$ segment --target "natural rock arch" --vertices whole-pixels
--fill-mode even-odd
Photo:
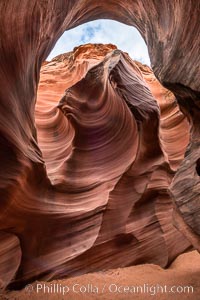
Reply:
[[[103,18],[113,19],[136,27],[146,41],[154,73],[161,83],[173,91],[177,98],[181,108],[190,120],[192,128],[191,133],[191,139],[185,159],[175,177],[172,189],[177,207],[176,212],[177,225],[198,249],[199,245],[200,224],[198,196],[199,182],[199,176],[195,176],[195,180],[188,180],[196,169],[196,162],[200,155],[199,144],[199,82],[200,64],[198,59],[199,55],[199,34],[200,30],[199,15],[199,2],[195,0],[167,1],[149,1],[145,0],[131,1],[118,1],[112,0],[108,1],[84,0],[69,1],[65,0],[51,0],[33,1],[23,0],[19,1],[10,0],[0,2],[1,17],[0,22],[0,86],[0,105],[1,116],[0,131],[15,151],[11,156],[9,163],[12,173],[5,174],[4,170],[0,170],[1,195],[4,200],[1,204],[3,213],[2,220],[11,213],[11,222],[8,232],[14,233],[12,221],[16,215],[20,219],[24,212],[28,212],[32,204],[20,201],[24,194],[29,195],[43,183],[50,189],[45,191],[39,191],[40,197],[46,196],[52,188],[46,174],[40,150],[37,145],[34,117],[35,102],[41,64],[45,59],[58,39],[64,31],[88,21]],[[44,209],[40,202],[35,210],[42,214],[52,210],[51,204],[47,202]],[[18,238],[24,228],[30,236],[33,233],[30,228],[26,228],[25,222],[21,219],[19,227]],[[26,182],[26,188],[21,195],[18,187],[22,185]],[[29,266],[32,273],[27,276],[33,278],[35,267]],[[14,203],[19,209],[12,213]],[[0,229],[5,230],[4,225],[2,221]],[[36,262],[42,265],[42,257]],[[32,239],[31,243],[36,244],[37,240]],[[7,150],[3,148],[5,155]],[[194,199],[194,188],[196,197]],[[6,159],[2,155],[2,160]]]

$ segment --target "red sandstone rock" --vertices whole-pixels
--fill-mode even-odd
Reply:
[[[171,216],[172,209],[171,200],[167,189],[184,150],[186,121],[174,106],[177,118],[172,116],[173,107],[163,111],[163,122],[159,131],[159,111],[158,106],[147,86],[154,92],[147,79],[146,84],[138,66],[127,61],[127,56],[117,51],[111,53],[97,65],[90,63],[91,71],[86,64],[66,88],[70,87],[60,103],[57,110],[53,105],[53,96],[49,98],[49,108],[45,105],[48,115],[46,122],[43,118],[44,110],[37,109],[38,142],[34,116],[36,95],[41,64],[45,60],[59,36],[66,30],[90,20],[101,18],[111,18],[137,27],[147,43],[153,70],[158,79],[167,87],[173,91],[183,112],[187,115],[191,125],[191,138],[184,160],[174,178],[172,190],[176,207],[176,225],[198,249],[200,232],[199,179],[197,164],[199,157],[199,75],[200,71],[199,54],[199,2],[195,0],[167,1],[128,0],[124,1],[103,1],[89,0],[71,1],[63,0],[53,1],[1,0],[0,5],[0,116],[1,148],[0,191],[1,201],[0,230],[9,236],[10,246],[5,246],[4,237],[1,238],[1,249],[5,248],[13,254],[14,246],[17,256],[9,272],[5,265],[8,255],[3,252],[1,268],[2,280],[4,286],[13,277],[18,266],[15,282],[15,286],[40,277],[46,279],[110,267],[120,266],[142,262],[154,262],[164,266],[179,253],[185,250],[190,244],[173,228]],[[179,129],[185,124],[176,151],[170,145],[176,145],[176,134],[172,126],[173,139],[169,141],[169,136],[164,129],[168,127],[168,120]],[[63,93],[58,86],[55,94]],[[49,127],[48,133],[45,139],[45,127]],[[49,78],[51,85],[56,78]],[[86,263],[90,254],[90,266]],[[170,97],[170,103],[175,101]]]
[[[165,267],[179,254],[189,248],[191,244],[172,226],[172,202],[168,189],[175,170],[183,157],[184,150],[188,141],[188,125],[175,102],[174,96],[158,83],[149,67],[134,62],[125,54],[112,45],[88,45],[78,47],[73,52],[61,55],[42,66],[35,115],[38,142],[44,161],[45,169],[38,164],[34,167],[27,161],[22,174],[16,174],[20,184],[12,205],[8,206],[4,219],[4,228],[13,228],[20,241],[22,256],[19,269],[12,286],[20,285],[36,278],[49,279],[111,268],[126,266],[143,262],[153,262]],[[181,134],[176,135],[178,127]],[[161,108],[161,117],[159,110],[159,104]],[[164,101],[167,95],[168,102]]]
[[[184,150],[188,144],[189,138],[189,125],[187,120],[185,116],[181,113],[179,108],[175,97],[173,93],[163,87],[155,77],[153,73],[148,66],[145,66],[140,63],[136,62],[139,67],[148,86],[152,94],[157,101],[161,111],[160,122],[160,137],[164,153],[167,153],[168,158],[171,168],[176,171],[180,163],[184,157]]]

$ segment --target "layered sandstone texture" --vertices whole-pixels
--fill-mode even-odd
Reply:
[[[200,173],[199,126],[200,93],[199,78],[200,69],[199,50],[200,25],[199,18],[199,1],[193,0],[167,1],[132,0],[122,1],[104,0],[100,3],[96,0],[0,0],[0,176],[0,283],[3,288],[11,283],[10,287],[18,287],[37,278],[45,280],[99,270],[147,262],[155,263],[166,267],[173,258],[190,247],[190,243],[200,250],[200,226],[199,177]],[[39,90],[37,95],[41,66],[58,39],[64,31],[88,21],[101,18],[110,18],[137,27],[147,44],[153,71],[162,84],[173,92],[175,96],[160,85],[149,68],[131,61],[127,54],[121,52],[110,45],[80,47],[70,54],[58,57],[49,63],[43,64]],[[184,157],[185,148],[188,142],[189,125],[180,110],[186,115],[191,127],[189,143]],[[173,222],[181,232],[176,231]]]
[[[165,267],[179,254],[190,248],[190,244],[180,232],[173,226],[172,215],[172,200],[167,189],[182,158],[188,141],[189,126],[186,119],[179,109],[173,94],[161,86],[148,66],[132,61],[129,56],[112,45],[88,44],[74,49],[74,51],[57,57],[50,62],[45,62],[42,67],[35,111],[35,117],[39,154],[43,164],[34,164],[19,157],[16,179],[18,187],[11,196],[11,203],[4,214],[4,228],[15,230],[15,234],[11,235],[9,247],[5,244],[10,252],[4,252],[2,266],[9,273],[7,277],[2,276],[3,283],[13,279],[12,286],[17,286],[37,278],[49,279],[147,262],[153,262]],[[20,253],[13,260],[13,268],[8,267],[10,253]],[[11,166],[7,163],[8,171]]]
[[[32,288],[29,285],[29,290],[26,288],[19,291],[5,291],[0,300],[28,300],[58,300],[62,299],[79,300],[85,299],[90,300],[138,300],[184,300],[198,300],[200,292],[199,280],[200,264],[200,254],[196,251],[190,251],[192,252],[181,254],[167,269],[163,269],[157,265],[147,264],[115,269],[96,273],[86,274],[76,277],[46,282],[37,281],[31,284]],[[62,294],[63,287],[68,287],[70,291]],[[117,292],[115,292],[115,285],[118,287]],[[48,293],[48,288],[53,291]],[[37,290],[37,286],[43,288]]]

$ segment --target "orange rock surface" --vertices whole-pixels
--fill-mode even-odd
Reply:
[[[0,5],[0,181],[0,264],[1,286],[19,287],[37,278],[44,280],[144,262],[152,262],[164,267],[179,254],[193,245],[200,250],[200,228],[199,179],[200,174],[199,127],[200,72],[199,49],[199,0],[165,1],[131,0],[105,1],[87,0],[31,0],[1,0]],[[160,86],[149,69],[131,61],[127,55],[108,45],[98,51],[98,46],[90,52],[91,46],[82,47],[43,66],[37,104],[35,108],[41,66],[64,31],[88,21],[100,18],[109,18],[134,26],[139,30],[147,45],[154,74],[164,86],[171,90],[175,96]],[[190,123],[190,135],[189,144],[185,153],[188,137],[189,127],[180,110],[186,115]],[[175,229],[174,222],[180,232]]]
[[[17,251],[23,253],[13,267],[13,276],[16,271],[16,263],[19,268],[11,286],[17,286],[37,278],[48,279],[85,273],[110,268],[122,267],[145,262],[153,262],[165,267],[178,255],[191,247],[190,243],[172,225],[172,202],[168,189],[174,173],[181,161],[188,141],[189,126],[185,118],[179,110],[173,95],[159,84],[149,67],[140,64],[131,60],[129,56],[112,45],[88,45],[77,47],[72,52],[58,56],[50,62],[44,64],[41,71],[35,112],[38,146],[41,151],[41,157],[44,161],[43,168],[36,164],[35,169],[28,163],[23,174],[16,175],[21,185],[18,193],[24,193],[15,196],[16,201],[7,209],[4,225],[8,228],[13,227],[20,238],[20,243],[15,246]],[[27,177],[27,171],[31,167],[31,177]],[[7,252],[1,266],[4,266],[8,254]]]

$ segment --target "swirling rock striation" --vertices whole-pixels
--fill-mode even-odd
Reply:
[[[11,287],[16,287],[38,278],[46,280],[88,272],[146,262],[153,262],[165,267],[179,254],[190,248],[190,244],[172,224],[172,202],[168,189],[175,171],[183,158],[184,150],[188,142],[189,127],[186,119],[179,110],[173,95],[159,84],[149,67],[140,64],[131,60],[129,56],[112,45],[89,44],[75,48],[73,52],[61,55],[43,65],[41,72],[35,114],[39,154],[42,163],[32,161],[14,151],[16,165],[9,176],[13,176],[16,168],[16,184],[10,183],[11,202],[4,205],[5,210],[2,216],[3,230],[11,232],[20,242],[20,246],[14,245],[10,251],[20,251],[12,270],[13,279]],[[6,258],[1,265],[5,268]],[[16,274],[16,263],[18,270]],[[17,171],[17,166],[21,172]]]
[[[200,96],[199,75],[200,71],[199,50],[200,34],[199,1],[193,0],[168,1],[164,0],[157,1],[137,0],[117,1],[109,0],[105,1],[87,0],[19,0],[1,0],[0,5],[0,143],[0,183],[1,209],[0,220],[1,259],[0,264],[1,286],[6,286],[14,276],[13,286],[22,285],[36,278],[47,279],[118,266],[128,265],[145,261],[152,262],[165,266],[179,253],[188,248],[189,244],[172,225],[172,197],[174,197],[174,222],[196,248],[200,250],[199,195],[199,102]],[[48,92],[39,95],[36,111],[35,105],[41,65],[62,33],[66,30],[88,21],[100,18],[109,18],[137,27],[147,44],[154,73],[164,86],[172,90],[181,109],[190,121],[191,134],[185,157],[173,180],[169,196],[168,190],[173,174],[181,160],[188,135],[185,130],[188,124],[177,108],[173,95],[162,89],[158,92],[150,78],[151,72],[143,72],[138,65],[131,62],[126,55],[114,50],[96,62],[97,54],[87,63],[71,60],[65,78],[58,66],[56,81],[54,76],[49,77]],[[57,80],[65,89],[52,87]],[[160,101],[161,119],[159,128],[160,113],[156,100]],[[66,94],[58,101],[66,88]],[[46,101],[42,103],[42,97],[47,97]],[[177,128],[181,134],[177,138]],[[10,268],[5,267],[9,261]],[[48,64],[44,68],[48,72]],[[76,71],[72,72],[73,64]]]

